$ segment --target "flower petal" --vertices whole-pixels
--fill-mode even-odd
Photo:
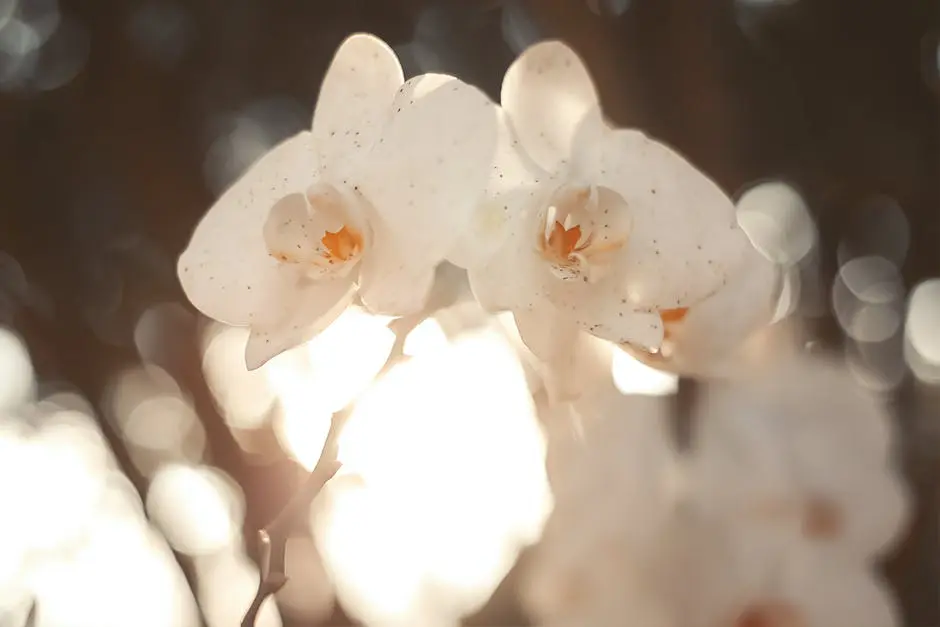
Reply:
[[[386,233],[396,240],[395,247],[408,253],[417,262],[435,266],[451,250],[482,195],[492,163],[496,142],[496,108],[482,92],[454,78],[441,75],[426,75],[408,81],[398,93],[391,108],[392,114],[368,163],[354,179],[358,181],[360,191],[387,226]]]
[[[347,307],[355,294],[354,284],[350,279],[341,278],[325,283],[309,283],[296,291],[294,301],[289,306],[289,316],[276,326],[268,326],[252,327],[246,349],[246,366],[250,371],[258,368],[277,355],[313,338],[332,323]]]
[[[672,149],[647,137],[638,131],[619,130],[606,133],[602,141],[580,147],[578,162],[574,164],[576,174],[618,192],[632,209],[632,231],[620,261],[631,300],[638,305],[657,308],[674,308],[699,302],[725,284],[751,244],[736,222],[735,207],[728,196],[712,181]]]
[[[658,349],[663,341],[664,328],[660,316],[654,312],[638,311],[624,298],[620,297],[617,291],[603,283],[592,285],[582,283],[572,286],[575,289],[553,292],[549,297],[583,330],[596,336],[618,344],[630,344],[649,349]]]
[[[597,382],[602,373],[609,375],[610,369],[609,360],[605,363],[591,344],[591,338],[582,332],[578,327],[551,306],[531,310],[518,310],[513,312],[515,323],[521,339],[541,364],[536,369],[542,376],[553,401],[562,402],[580,397],[592,383]]]
[[[824,625],[828,627],[896,627],[901,625],[899,609],[884,583],[870,573],[870,569],[856,566],[850,567],[815,556],[807,556],[803,564],[794,564],[784,576],[787,596],[805,612],[806,625]]]
[[[313,133],[324,169],[341,177],[347,163],[355,157],[366,154],[373,146],[388,115],[388,109],[404,80],[401,66],[394,52],[385,42],[371,35],[359,33],[349,36],[338,48],[324,78],[317,101],[312,126]]]
[[[755,249],[751,248],[745,255],[736,275],[720,290],[700,303],[691,307],[683,321],[669,325],[670,348],[666,365],[668,369],[677,372],[707,376],[729,371],[738,363],[738,351],[755,332],[771,322],[782,278],[779,268]]]
[[[529,231],[535,232],[535,228],[528,211],[513,207],[530,202],[532,190],[521,190],[518,194],[504,197],[509,204],[509,221],[506,227],[507,231],[501,245],[493,251],[482,265],[471,267],[468,271],[470,285],[476,299],[484,309],[492,312],[504,310],[535,309],[542,300],[547,272],[536,252],[534,238],[526,238]]]
[[[468,268],[482,265],[491,257],[510,234],[513,220],[520,217],[534,197],[534,188],[540,178],[547,178],[548,174],[543,172],[523,153],[507,119],[505,111],[498,109],[498,135],[496,152],[485,191],[481,200],[475,208],[459,240],[449,253],[447,259],[459,267]]]
[[[507,71],[502,83],[501,104],[511,118],[512,124],[526,152],[542,169],[553,172],[568,159],[573,147],[573,139],[585,115],[598,107],[598,97],[589,73],[578,55],[561,41],[545,41],[532,46],[522,53]]]
[[[427,263],[411,254],[410,250],[399,248],[394,238],[388,235],[383,224],[374,221],[373,228],[375,234],[373,247],[364,255],[359,275],[359,292],[363,305],[374,314],[400,316],[418,312],[425,306],[435,278],[436,264]]]
[[[288,139],[274,148],[249,168],[247,172],[217,200],[197,226],[189,244],[178,260],[178,275],[185,293],[194,306],[207,316],[229,324],[243,325],[274,320],[282,316],[284,302],[292,297],[293,277],[280,271],[278,262],[269,256],[263,235],[264,226],[271,208],[283,197],[296,192],[303,192],[316,178],[317,164],[310,132],[303,132]]]

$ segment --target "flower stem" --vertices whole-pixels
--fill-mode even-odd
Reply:
[[[258,537],[261,548],[261,576],[256,593],[241,623],[241,627],[255,627],[257,617],[264,602],[268,597],[276,593],[287,583],[288,577],[286,571],[286,544],[291,531],[298,517],[309,510],[310,505],[326,484],[340,470],[341,464],[337,459],[337,439],[344,419],[343,414],[338,413],[333,416],[328,434],[319,460],[302,485],[272,522],[258,532]]]

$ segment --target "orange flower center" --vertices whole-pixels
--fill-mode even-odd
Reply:
[[[344,225],[339,231],[335,232],[327,231],[320,241],[326,249],[324,256],[331,264],[335,261],[347,261],[356,254],[361,251],[363,243],[361,235],[356,231]]]
[[[806,505],[803,520],[803,533],[808,538],[818,540],[832,540],[839,536],[844,527],[843,516],[838,504],[828,499],[816,497],[809,500]]]
[[[579,225],[575,225],[568,229],[565,228],[561,222],[555,220],[553,228],[547,241],[547,252],[560,259],[566,259],[577,249],[577,245],[581,238],[582,232]]]
[[[689,309],[686,307],[660,310],[659,312],[664,328],[664,339],[670,338],[671,334],[670,326],[674,325],[682,321],[688,313]]]

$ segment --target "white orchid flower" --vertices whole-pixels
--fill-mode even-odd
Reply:
[[[743,347],[771,322],[781,287],[782,274],[779,267],[755,248],[749,247],[735,268],[729,275],[727,283],[711,295],[690,307],[660,312],[664,331],[662,346],[655,351],[627,343],[621,346],[637,359],[655,368],[693,376],[722,376],[731,375],[751,366],[756,355],[744,355]]]
[[[451,247],[483,189],[496,143],[496,108],[482,92],[448,75],[423,75],[405,82],[399,61],[387,44],[371,35],[356,34],[340,45],[322,83],[311,130],[291,137],[262,157],[219,199],[200,222],[179,261],[178,272],[186,295],[201,312],[219,321],[252,329],[245,353],[248,368],[256,368],[279,353],[315,336],[341,313],[357,292],[365,306],[376,314],[403,315],[421,309],[433,282],[435,268]]]
[[[740,267],[751,244],[737,223],[733,203],[719,187],[673,150],[635,130],[612,129],[603,121],[596,90],[582,61],[568,46],[556,40],[530,46],[509,68],[502,84],[501,140],[485,201],[478,209],[464,237],[451,255],[452,262],[467,268],[475,295],[487,309],[513,311],[521,336],[537,356],[572,370],[570,346],[582,331],[619,344],[653,352],[661,350],[666,324],[682,319],[694,307],[720,292]]]

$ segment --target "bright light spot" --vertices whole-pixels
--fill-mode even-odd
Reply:
[[[794,188],[783,182],[773,181],[756,185],[745,192],[737,203],[738,222],[756,247],[771,260],[783,266],[790,266],[797,263],[810,252],[816,241],[815,225],[803,198]]]
[[[383,367],[395,342],[395,335],[387,326],[391,318],[372,315],[357,307],[350,307],[327,329],[308,344],[311,371],[309,384],[305,393],[316,398],[328,411],[338,411],[346,407],[364,391]]]
[[[485,601],[513,563],[519,547],[537,538],[550,502],[544,469],[544,443],[522,368],[512,347],[498,330],[484,329],[461,335],[447,349],[419,355],[394,367],[360,398],[340,439],[340,456],[347,472],[361,476],[363,486],[347,486],[342,479],[328,486],[326,511],[315,518],[317,541],[344,605],[364,621],[385,624],[450,624]]]
[[[212,127],[210,131],[215,139],[205,155],[204,174],[208,185],[218,196],[255,162],[271,148],[307,125],[309,114],[306,109],[291,99],[271,98],[254,102],[237,113],[210,122]]]
[[[439,322],[433,318],[427,318],[420,323],[406,336],[403,347],[403,353],[408,356],[415,356],[435,352],[446,349],[450,343]]]
[[[236,429],[251,429],[260,427],[268,416],[275,399],[275,394],[269,380],[268,365],[253,371],[248,371],[245,362],[245,349],[249,334],[248,328],[232,327],[214,323],[207,330],[202,364],[207,383],[220,410],[228,425]]]
[[[615,386],[622,394],[667,395],[675,393],[678,388],[678,377],[670,373],[662,372],[648,366],[637,360],[621,349],[617,348],[613,353],[612,375]]]
[[[155,396],[165,396],[182,397],[182,392],[175,379],[160,367],[150,364],[140,367],[128,369],[119,374],[112,382],[107,391],[107,403],[112,415],[123,431],[123,425],[130,417],[139,404]]]
[[[89,523],[93,519],[98,503],[104,492],[104,481],[111,462],[100,435],[87,417],[70,412],[59,413],[37,434],[25,441],[17,469],[12,475],[21,492],[20,516],[25,523],[21,533],[31,547],[51,550],[73,542],[85,532]]]
[[[860,342],[878,342],[887,340],[897,332],[901,324],[903,300],[903,286],[899,272],[893,263],[881,257],[857,257],[841,267],[832,292],[833,309],[840,324],[849,336]]]
[[[385,364],[395,341],[395,335],[387,326],[389,318],[372,315],[357,307],[350,307],[329,328],[306,345],[267,363],[268,380],[280,403],[280,413],[276,424],[277,434],[283,446],[297,461],[311,469],[319,457],[327,434],[332,413],[346,407],[365,390]]]
[[[183,451],[187,437],[194,431],[198,431],[200,435],[199,439],[204,442],[204,435],[192,407],[181,398],[174,396],[159,395],[144,400],[132,410],[124,425],[124,437],[138,448],[144,448],[169,454],[178,454]]]
[[[902,266],[906,257],[910,242],[910,226],[903,210],[894,199],[884,196],[878,196],[871,198],[851,212],[848,223],[844,228],[845,234],[838,247],[838,259],[840,264],[846,264],[856,257],[880,257],[886,259],[898,267]]]
[[[28,482],[15,479],[23,473],[31,451],[27,448],[24,433],[25,429],[16,423],[0,422],[0,477],[4,477],[0,484],[0,503],[4,504],[4,510],[15,512],[23,501],[31,497]],[[0,591],[6,591],[17,586],[22,562],[25,558],[29,547],[23,539],[24,528],[29,524],[21,514],[0,516]]]
[[[245,609],[249,606],[254,595],[260,578],[259,571],[240,550],[226,552],[197,559],[198,587],[198,596],[206,617],[209,627],[228,627],[241,624]],[[269,597],[263,605],[255,623],[256,627],[280,627],[282,623],[274,599]]]
[[[291,455],[308,468],[312,468],[318,459],[329,428],[331,415],[352,403],[371,383],[384,366],[395,342],[395,335],[387,326],[390,318],[370,314],[357,307],[350,307],[326,330],[307,344],[268,363],[266,367],[269,382],[280,403],[280,412],[276,425],[278,438]]]
[[[182,577],[164,544],[138,520],[118,519],[102,519],[80,548],[70,555],[70,559],[39,562],[29,576],[39,607],[37,627],[57,627],[63,625],[74,627],[191,627],[197,624],[193,603]]]
[[[90,37],[83,24],[73,18],[69,17],[60,22],[55,31],[42,47],[37,67],[32,82],[38,89],[48,91],[62,87],[75,79],[85,66],[90,52]]]
[[[244,513],[244,505],[237,496],[231,482],[225,479],[218,470],[206,467],[192,467],[173,464],[162,467],[155,475],[147,494],[146,505],[149,515],[161,528],[169,541],[178,551],[191,555],[203,555],[219,551],[231,545],[239,531]]]
[[[178,347],[178,342],[168,342],[167,338],[178,336],[194,328],[196,323],[193,314],[177,302],[161,302],[150,306],[140,315],[134,328],[134,343],[140,356],[143,361],[159,364],[172,363],[174,359],[174,352]]]
[[[0,327],[0,411],[11,409],[31,399],[34,385],[33,370],[29,354],[25,345],[16,334],[6,328]]]
[[[60,25],[61,15],[58,4],[58,0],[20,0],[18,11],[19,17],[36,31],[42,43],[46,42],[56,31]]]
[[[310,404],[305,411],[292,410],[281,413],[278,420],[275,424],[276,434],[281,444],[288,453],[308,470],[312,470],[319,459],[329,431],[332,413],[314,404]]]
[[[940,364],[940,279],[933,279],[923,282],[916,286],[911,295],[908,312],[907,333],[912,345],[923,358],[931,363]]]
[[[927,382],[940,383],[940,279],[931,279],[921,283],[914,288],[909,301],[906,328],[907,358],[909,366],[920,379]]]
[[[847,368],[859,384],[877,393],[888,393],[898,386],[902,382],[906,372],[904,360],[894,346],[884,343],[856,342],[848,341],[845,347],[845,357]]]

